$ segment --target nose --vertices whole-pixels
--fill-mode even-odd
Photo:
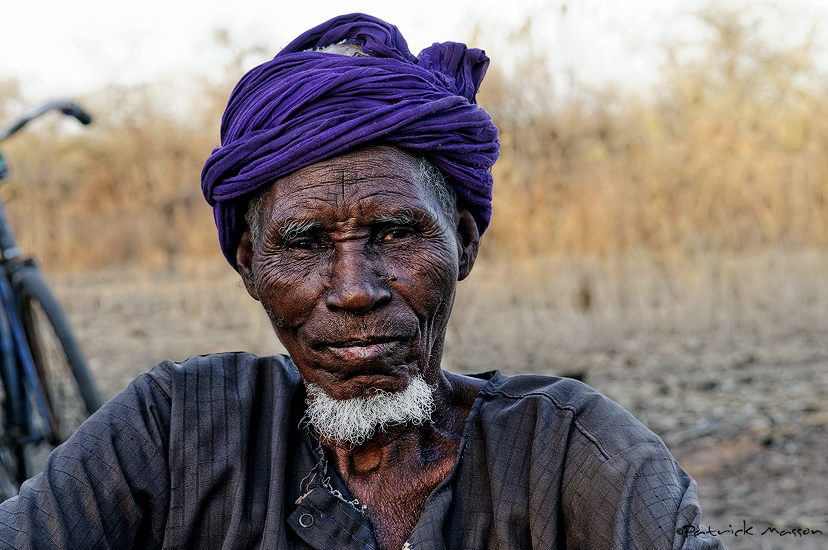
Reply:
[[[333,311],[342,311],[358,315],[366,313],[389,302],[391,298],[391,291],[377,270],[375,263],[367,254],[365,250],[359,247],[344,247],[336,251],[331,268],[331,280],[326,299],[326,306]]]

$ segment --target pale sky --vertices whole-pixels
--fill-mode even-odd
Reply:
[[[0,37],[0,76],[18,78],[26,98],[34,101],[84,93],[110,83],[131,84],[194,73],[216,75],[229,58],[228,52],[216,46],[213,37],[215,29],[227,29],[235,41],[243,45],[264,44],[270,57],[295,36],[333,16],[361,10],[398,26],[415,54],[434,41],[469,41],[475,22],[485,29],[474,46],[484,48],[497,64],[497,52],[507,35],[532,16],[536,35],[548,45],[550,57],[557,70],[571,69],[582,81],[619,80],[633,86],[649,82],[656,76],[660,59],[658,45],[665,39],[691,35],[699,30],[688,13],[708,4],[701,0],[422,0],[403,2],[388,0],[341,1],[322,0],[286,2],[279,0],[143,0],[139,2],[114,2],[110,0],[0,0],[0,16],[4,25]],[[828,0],[776,0],[813,20],[828,18]]]

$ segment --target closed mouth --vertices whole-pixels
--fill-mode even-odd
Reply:
[[[379,361],[384,362],[388,360],[401,360],[410,354],[410,339],[398,336],[376,335],[377,336],[362,337],[322,342],[312,347],[321,352],[347,364],[371,362]]]
[[[390,336],[372,336],[365,338],[359,338],[330,342],[325,342],[318,345],[318,347],[343,348],[366,347],[401,341],[402,338]]]

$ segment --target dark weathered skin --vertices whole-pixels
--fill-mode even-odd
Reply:
[[[483,382],[443,371],[440,366],[447,323],[451,311],[457,281],[465,278],[473,266],[480,239],[472,215],[460,205],[452,218],[443,211],[433,190],[416,183],[417,159],[397,148],[385,146],[368,148],[317,163],[276,181],[261,204],[261,236],[254,245],[248,229],[237,251],[237,261],[247,292],[261,303],[305,381],[317,384],[335,399],[347,399],[380,389],[391,392],[404,390],[412,376],[420,373],[434,390],[435,408],[432,424],[395,426],[357,447],[322,440],[327,455],[372,522],[380,549],[400,549],[417,521],[428,493],[448,474],[456,458],[463,425]]]

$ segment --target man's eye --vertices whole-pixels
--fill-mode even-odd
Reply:
[[[294,240],[289,243],[289,247],[302,250],[315,250],[321,248],[322,244],[317,240],[309,238],[303,238]]]
[[[381,240],[386,241],[394,240],[404,238],[409,236],[413,234],[414,232],[413,228],[407,227],[396,227],[388,230],[381,234]]]

